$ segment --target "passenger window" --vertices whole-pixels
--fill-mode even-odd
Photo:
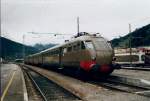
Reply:
[[[55,53],[56,55],[59,54],[59,50],[55,50]]]
[[[51,55],[53,55],[53,51],[51,51]]]
[[[78,50],[77,45],[74,45],[73,48],[74,51]]]
[[[67,53],[67,48],[64,48],[63,50],[63,54],[66,53]]]
[[[73,50],[76,51],[80,50],[80,43],[76,43],[73,47]]]
[[[71,46],[67,48],[67,51],[70,52],[72,51],[72,47]]]
[[[51,50],[49,54],[52,55],[52,54]]]
[[[79,51],[80,49],[80,43],[77,43],[77,47]]]

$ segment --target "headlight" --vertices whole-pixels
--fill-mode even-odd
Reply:
[[[96,57],[94,56],[93,55],[92,60],[96,60]]]

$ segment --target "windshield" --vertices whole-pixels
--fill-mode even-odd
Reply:
[[[89,49],[94,50],[94,47],[91,41],[86,41],[85,44],[86,48]]]
[[[99,39],[92,40],[94,41],[94,43],[96,50],[112,50],[111,45],[111,44],[104,39],[103,38],[99,38]]]

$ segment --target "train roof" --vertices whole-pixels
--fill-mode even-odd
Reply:
[[[62,44],[58,45],[55,46],[42,51],[28,56],[27,57],[37,56],[38,55],[49,52],[51,50],[56,49],[60,47],[64,47],[65,46],[73,43],[79,41],[91,40],[91,38],[101,38],[105,39],[101,36],[99,36],[88,34],[81,36],[74,38],[73,38],[70,40]]]

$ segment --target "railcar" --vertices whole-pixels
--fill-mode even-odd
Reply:
[[[17,59],[13,62],[18,63],[23,63],[23,59]]]
[[[113,48],[111,46],[110,42],[101,36],[93,35],[87,34],[89,33],[85,33],[71,40],[64,43],[65,44],[55,46],[46,50],[42,51],[39,53],[28,56],[25,59],[25,63],[27,64],[44,66],[49,68],[53,68],[61,70],[68,69],[73,71],[79,73],[78,75],[80,75],[80,72],[83,71],[90,74],[94,74],[107,75],[111,73],[116,67],[116,65],[112,62],[114,54]]]
[[[140,51],[132,52],[132,53],[131,55],[128,51],[127,53],[123,53],[115,54],[116,61],[114,62],[123,66],[131,66],[129,65],[136,66],[150,66],[150,50],[138,50]]]

